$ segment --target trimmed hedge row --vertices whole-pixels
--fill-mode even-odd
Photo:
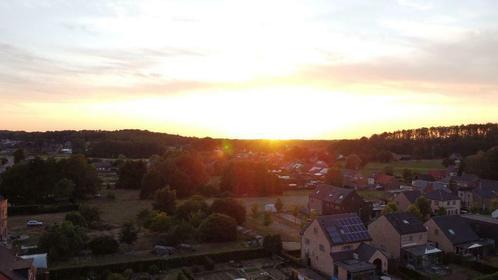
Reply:
[[[445,264],[452,263],[466,267],[467,267],[473,270],[486,274],[495,273],[498,269],[497,267],[481,262],[467,259],[464,257],[457,255],[453,253],[448,253],[443,255],[442,262]]]
[[[53,280],[79,279],[90,274],[97,277],[91,279],[102,279],[103,276],[109,272],[115,272],[120,273],[127,269],[131,269],[135,272],[144,272],[152,265],[156,265],[160,270],[164,271],[170,268],[175,268],[183,266],[200,265],[205,265],[207,257],[208,258],[215,262],[226,262],[232,260],[241,260],[267,257],[272,255],[261,248],[256,249],[248,249],[233,251],[216,253],[174,257],[168,258],[157,258],[109,264],[103,264],[87,265],[50,269],[50,279]]]
[[[474,280],[498,280],[498,272],[495,272],[495,273],[487,275],[479,276],[481,277],[474,278]]]
[[[8,208],[8,212],[9,216],[22,215],[30,215],[50,213],[66,212],[73,211],[77,211],[79,208],[79,204],[75,203],[66,203],[62,204],[49,204],[45,205],[41,204],[32,205],[10,206]]]

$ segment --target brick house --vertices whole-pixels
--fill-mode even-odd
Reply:
[[[375,279],[376,272],[379,273],[387,271],[388,267],[388,260],[385,253],[367,244],[371,239],[365,226],[357,214],[353,213],[319,216],[305,228],[301,235],[301,257],[307,265],[325,275],[334,279],[344,280],[349,279]]]
[[[448,253],[455,253],[464,256],[469,256],[477,258],[488,255],[492,251],[494,250],[494,240],[480,238],[465,219],[457,215],[452,215],[450,216],[437,216],[433,217],[424,224],[428,231],[428,240],[436,247]]]
[[[416,190],[412,191],[404,191],[396,195],[393,200],[396,204],[400,212],[405,212],[408,210],[409,206],[415,203],[416,199],[422,195],[423,194],[419,191]]]
[[[8,216],[7,212],[8,208],[8,200],[0,194],[0,242],[4,242],[7,241],[7,224]]]
[[[482,179],[472,193],[473,195],[473,204],[471,205],[481,209],[485,209],[496,210],[492,208],[494,200],[498,200],[498,181],[494,180],[486,180]]]
[[[428,244],[427,231],[421,221],[416,218],[413,214],[404,212],[386,214],[380,217],[368,226],[369,233],[372,238],[373,245],[387,252],[392,258],[400,260],[400,264],[409,267],[420,269],[427,268],[437,262],[438,255],[442,251]]]
[[[36,269],[33,265],[33,260],[26,260],[19,258],[8,250],[6,247],[0,245],[0,280],[36,280]]]
[[[355,190],[346,188],[341,188],[330,185],[322,184],[309,194],[308,206],[309,212],[313,211],[318,215],[326,215],[355,212],[362,218],[363,222],[369,219],[371,212],[371,205],[363,200],[363,198],[357,194]]]
[[[461,203],[460,198],[456,195],[450,192],[443,190],[438,190],[425,194],[425,198],[431,201],[431,208],[433,213],[436,213],[439,209],[443,207],[446,211],[446,215],[459,215],[461,208]]]

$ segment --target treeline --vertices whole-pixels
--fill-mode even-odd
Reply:
[[[74,155],[69,158],[60,160],[36,158],[19,163],[11,167],[1,174],[0,179],[0,193],[4,195],[14,204],[31,204],[56,202],[70,199],[83,198],[95,194],[100,185],[100,181],[94,168],[83,155]]]
[[[345,155],[352,154],[356,154],[360,156],[364,162],[373,161],[380,161],[386,157],[386,151],[402,155],[408,155],[414,158],[443,158],[447,157],[453,153],[458,153],[464,156],[473,154],[480,150],[486,150],[498,144],[498,124],[487,123],[489,124],[478,124],[442,127],[437,127],[423,128],[408,130],[403,130],[392,132],[385,132],[381,134],[374,134],[370,138],[364,137],[354,140],[341,140],[330,143],[329,152],[335,155],[341,154]]]

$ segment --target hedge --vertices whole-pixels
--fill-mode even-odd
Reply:
[[[79,208],[79,204],[75,203],[65,203],[63,204],[49,204],[45,205],[41,204],[31,205],[9,206],[8,211],[9,216],[22,215],[32,215],[50,213],[66,212],[73,211],[77,211]]]
[[[175,268],[184,266],[199,265],[206,265],[206,259],[209,258],[216,263],[225,262],[232,260],[241,260],[267,257],[271,255],[262,248],[256,249],[246,249],[234,251],[216,253],[212,253],[166,258],[159,258],[157,257],[149,259],[107,264],[81,265],[79,266],[65,267],[50,269],[50,279],[53,280],[80,279],[80,277],[87,275],[97,275],[97,279],[101,279],[105,272],[115,272],[120,273],[127,269],[131,269],[135,272],[146,272],[151,265],[156,265],[161,271],[165,271],[170,268]]]
[[[481,277],[474,278],[474,280],[498,280],[498,272],[495,272],[495,273],[487,275],[479,276]]]
[[[452,263],[463,266],[482,273],[487,274],[493,273],[497,271],[498,269],[497,267],[481,262],[467,259],[467,258],[457,255],[453,253],[447,253],[443,255],[442,262],[445,264]]]

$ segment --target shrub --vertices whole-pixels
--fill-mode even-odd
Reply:
[[[66,259],[79,253],[84,247],[87,239],[86,235],[80,227],[74,225],[70,222],[64,222],[61,224],[56,224],[48,228],[48,229],[40,238],[38,245],[40,249],[48,253],[49,258],[52,260],[57,260]]]
[[[211,208],[211,213],[218,213],[227,215],[235,219],[238,224],[244,224],[246,217],[246,210],[244,206],[234,199],[228,198],[223,199],[217,199],[212,203]]]
[[[138,236],[138,231],[135,226],[132,222],[128,222],[122,225],[119,237],[120,242],[130,244],[134,243],[137,240]]]
[[[96,207],[87,206],[83,206],[81,207],[80,208],[80,213],[84,218],[86,222],[87,222],[89,226],[94,226],[102,221],[101,220],[100,214],[101,214],[100,210]]]
[[[74,211],[69,213],[65,215],[65,221],[71,222],[74,225],[82,227],[87,227],[88,225],[85,219],[81,214],[82,213]]]
[[[165,212],[171,215],[171,214],[175,213],[176,209],[176,191],[172,189],[171,191],[169,187],[164,187],[156,192],[155,194],[154,209],[160,211]]]
[[[200,237],[203,241],[212,242],[223,242],[232,241],[236,240],[237,234],[236,229],[237,225],[235,220],[231,217],[223,214],[215,214],[210,215],[207,219],[203,221],[199,227],[199,233]]]
[[[274,254],[279,254],[282,250],[282,241],[280,235],[266,235],[264,238],[263,242],[263,246],[265,250]]]
[[[110,273],[106,278],[106,280],[126,280],[127,278],[121,274],[117,273]]]
[[[111,236],[100,236],[91,240],[88,245],[93,254],[98,255],[112,254],[117,252],[119,245],[117,241]]]
[[[159,267],[157,265],[153,264],[149,266],[147,270],[149,274],[150,273],[152,275],[158,274],[160,271]]]

